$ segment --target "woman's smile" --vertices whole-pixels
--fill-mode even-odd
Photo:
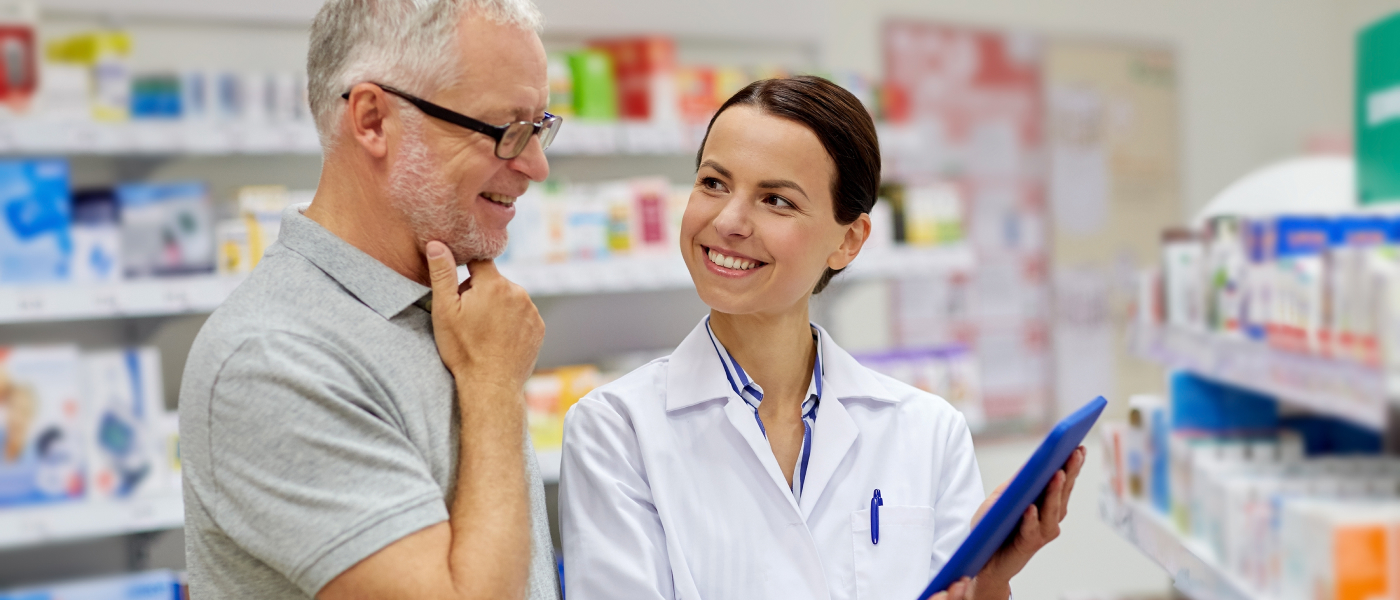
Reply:
[[[729,250],[708,246],[700,245],[699,247],[706,256],[706,265],[709,271],[728,278],[741,278],[749,276],[769,264]]]

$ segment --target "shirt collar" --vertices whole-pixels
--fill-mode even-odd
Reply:
[[[675,411],[709,401],[734,397],[742,400],[722,375],[723,367],[720,357],[710,339],[706,319],[702,319],[677,347],[668,360],[666,388],[666,411]],[[847,400],[861,398],[892,403],[900,401],[870,370],[861,365],[848,353],[837,345],[822,327],[814,325],[819,337],[818,357],[822,364],[822,399]]]
[[[386,319],[394,317],[410,306],[416,304],[424,306],[421,301],[430,294],[431,289],[404,276],[340,238],[303,214],[309,203],[290,206],[283,213],[277,243],[300,255],[324,272],[360,301]]]
[[[763,391],[760,385],[751,379],[730,353],[718,339],[709,325],[708,315],[703,321],[708,338],[715,351],[725,375],[726,380],[735,394],[745,399],[745,391],[755,402],[761,402],[763,398]],[[816,355],[813,366],[813,374],[809,381],[809,386],[803,402],[821,398],[823,386],[822,380],[824,373],[822,357],[822,331],[812,323],[811,327],[813,339],[816,343]]]

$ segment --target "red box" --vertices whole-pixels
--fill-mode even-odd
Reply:
[[[618,89],[618,107],[620,118],[647,120],[674,116],[676,112],[674,82],[676,63],[674,42],[670,37],[654,36],[598,40],[589,44],[594,48],[607,52],[613,59]]]

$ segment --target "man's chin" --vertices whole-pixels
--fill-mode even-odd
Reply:
[[[462,265],[475,261],[494,260],[500,257],[505,252],[507,241],[504,235],[498,240],[465,239],[449,245],[457,262]]]

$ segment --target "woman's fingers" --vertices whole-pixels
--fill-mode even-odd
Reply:
[[[1067,465],[1067,481],[1063,493],[1064,499],[1062,511],[1060,515],[1061,522],[1067,514],[1070,505],[1069,501],[1075,484],[1080,473],[1087,459],[1087,451],[1084,446],[1079,446],[1072,455]]]
[[[947,600],[965,600],[968,588],[971,580],[965,577],[952,585],[947,591]]]
[[[1044,503],[1041,509],[1041,514],[1044,520],[1052,520],[1058,524],[1065,502],[1064,490],[1067,479],[1066,473],[1062,470],[1056,472],[1046,490]]]

